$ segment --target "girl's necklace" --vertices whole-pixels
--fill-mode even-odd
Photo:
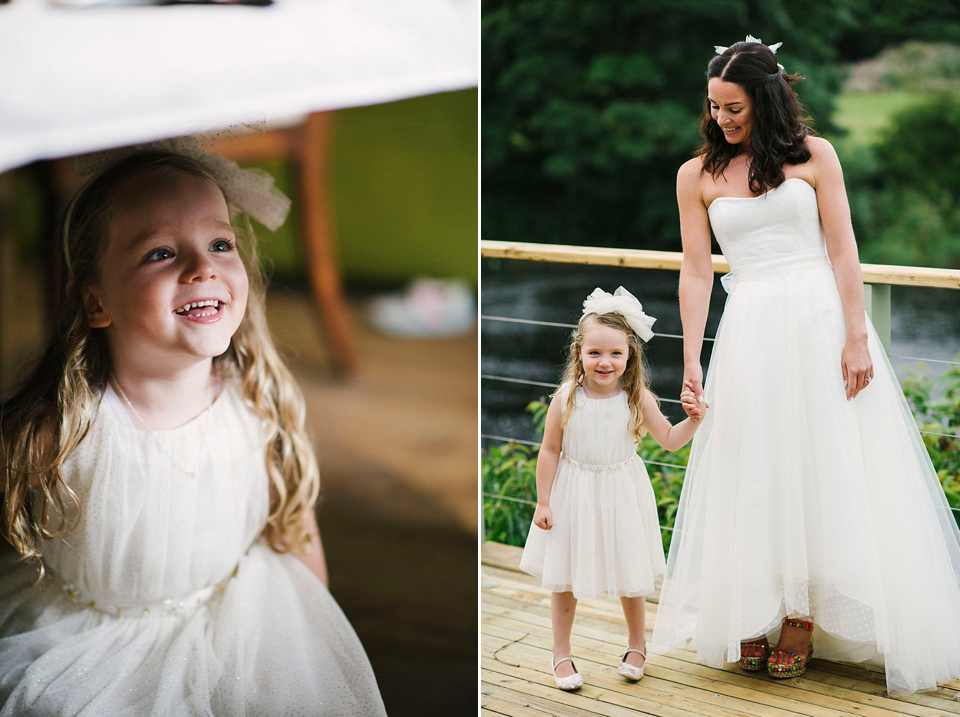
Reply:
[[[163,443],[154,431],[140,414],[120,386],[118,381],[114,378],[112,383],[124,401],[149,434],[154,437],[156,443],[161,450],[169,457],[171,461],[176,467],[187,475],[194,476],[198,474],[200,465],[199,454],[197,457],[197,463],[194,467],[190,468],[185,467],[177,460],[176,456],[165,447]],[[208,453],[210,452],[210,446],[206,435],[203,431],[201,426],[200,434],[202,442],[206,445]]]

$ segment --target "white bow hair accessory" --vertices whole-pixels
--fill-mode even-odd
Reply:
[[[654,335],[652,327],[656,319],[643,312],[641,303],[627,290],[620,285],[612,295],[599,288],[595,289],[583,302],[583,313],[581,320],[588,314],[595,314],[618,313],[622,315],[633,330],[644,342],[648,342]]]
[[[750,43],[756,43],[763,44],[760,39],[748,34],[743,42]],[[775,54],[783,42],[779,42],[768,46],[771,51]],[[723,54],[730,47],[715,46],[716,54]]]
[[[274,185],[274,179],[268,172],[255,168],[242,168],[235,162],[213,152],[207,152],[201,144],[206,138],[190,135],[86,154],[77,158],[77,171],[82,176],[97,174],[125,157],[142,152],[155,151],[164,151],[188,157],[202,163],[216,179],[222,190],[228,203],[273,231],[283,224],[291,205],[290,199]],[[212,142],[212,136],[205,141]]]

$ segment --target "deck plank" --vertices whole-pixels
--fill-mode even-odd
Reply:
[[[933,712],[928,708],[897,701],[886,697],[862,693],[857,690],[821,683],[818,665],[826,664],[815,660],[804,677],[794,681],[775,682],[764,677],[746,674],[734,667],[727,668],[722,678],[718,678],[717,670],[671,655],[665,655],[651,650],[649,675],[655,674],[654,667],[661,666],[681,674],[688,673],[709,680],[721,679],[726,682],[746,689],[767,693],[777,699],[803,701],[848,713],[876,717],[892,714],[906,714],[924,717],[943,712]],[[574,651],[581,663],[592,662],[601,666],[616,662],[617,656],[609,650],[609,643],[579,637],[572,640]],[[549,628],[531,628],[525,633],[519,630],[507,630],[504,636],[509,640],[543,649],[544,660],[548,660],[552,642]]]
[[[650,715],[721,717],[740,715],[763,717],[820,717],[906,715],[917,717],[960,715],[960,680],[930,692],[911,695],[887,694],[882,670],[851,664],[813,660],[803,678],[776,682],[763,673],[749,675],[731,664],[720,670],[697,663],[694,653],[662,649],[650,642],[644,679],[632,684],[616,674],[616,666],[627,637],[618,599],[579,600],[571,640],[572,653],[587,684],[574,694],[556,689],[549,666],[552,643],[549,594],[536,579],[519,571],[520,548],[487,543],[481,547],[481,705],[498,715],[573,715],[577,717]],[[648,640],[657,614],[657,603],[648,600],[646,615]]]

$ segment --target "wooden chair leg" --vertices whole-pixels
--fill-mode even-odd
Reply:
[[[328,176],[328,159],[333,116],[332,111],[310,114],[302,128],[298,151],[299,157],[298,166],[305,253],[309,278],[314,300],[324,323],[324,328],[331,345],[334,361],[338,370],[348,375],[356,371],[356,353],[349,317],[342,293],[338,268],[334,248]]]

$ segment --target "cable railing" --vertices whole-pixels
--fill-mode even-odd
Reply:
[[[482,241],[480,255],[484,257],[562,263],[571,263],[679,271],[683,253],[654,251]],[[895,355],[890,353],[890,285],[897,285],[960,289],[960,271],[944,269],[862,264],[866,306],[889,358],[901,360],[955,366],[960,365],[959,361]],[[570,329],[575,328],[575,324],[481,314],[480,320]],[[517,377],[481,374],[479,378],[486,380],[529,385],[555,389],[558,384]],[[480,432],[480,438],[501,443],[512,443],[539,448],[539,442]],[[535,501],[482,491],[483,497],[536,506]],[[722,256],[714,255],[712,259],[715,273],[726,273],[730,269]],[[643,459],[645,464],[685,471],[686,465]],[[920,429],[922,435],[959,439],[960,435]],[[681,334],[654,333],[658,337],[682,340]],[[679,404],[679,399],[660,398],[664,402]],[[954,513],[960,515],[960,508],[951,508]],[[713,341],[714,337],[704,337],[704,341]],[[668,526],[660,526],[665,530],[673,530]]]

